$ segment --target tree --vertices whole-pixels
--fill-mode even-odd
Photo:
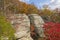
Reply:
[[[49,20],[47,21],[52,21],[51,18],[51,16],[55,13],[46,5],[44,5],[44,9],[43,7],[41,14],[42,13],[43,18],[47,20],[45,21]]]
[[[27,11],[28,9],[27,14],[38,14],[38,10],[36,6],[35,8],[35,5],[30,5],[29,3],[28,7]]]

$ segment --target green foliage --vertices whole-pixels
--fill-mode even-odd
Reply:
[[[6,18],[2,15],[0,15],[0,39],[3,35],[3,37],[8,37],[9,39],[10,40],[11,38],[15,38],[14,37],[15,30],[14,30],[9,22],[7,22]]]

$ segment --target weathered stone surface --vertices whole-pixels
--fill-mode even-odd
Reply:
[[[40,18],[42,17],[37,14],[31,14],[31,16],[34,22],[33,24],[35,24],[36,30],[40,36],[41,37],[45,37],[43,27],[44,22],[42,18]]]
[[[27,15],[23,14],[11,14],[13,15],[9,15],[8,18],[10,21],[12,25],[15,29],[16,31],[15,35],[17,38],[21,38],[18,40],[33,40],[30,36],[30,20]],[[34,21],[33,25],[34,23],[35,25],[35,26],[37,30],[36,30],[40,36],[41,37],[45,37],[43,28],[42,28],[44,23],[43,19],[37,14],[30,14],[32,19],[33,19],[32,23]]]
[[[21,38],[18,40],[33,40],[30,36],[30,20],[29,20],[27,15],[23,14],[15,14],[9,17],[9,19],[12,19],[10,21],[13,27],[15,28],[16,32],[15,34],[16,38]]]

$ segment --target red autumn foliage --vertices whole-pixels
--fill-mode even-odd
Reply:
[[[46,24],[45,22],[43,29],[44,27],[44,32],[48,40],[60,40],[60,23],[59,23],[47,22]]]

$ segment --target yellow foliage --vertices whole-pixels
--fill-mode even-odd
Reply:
[[[18,0],[5,0],[4,3],[5,4],[4,7],[5,9],[11,11],[13,13],[29,13],[27,14],[32,13],[37,13],[38,11],[38,9],[33,5],[28,4],[21,2]]]

